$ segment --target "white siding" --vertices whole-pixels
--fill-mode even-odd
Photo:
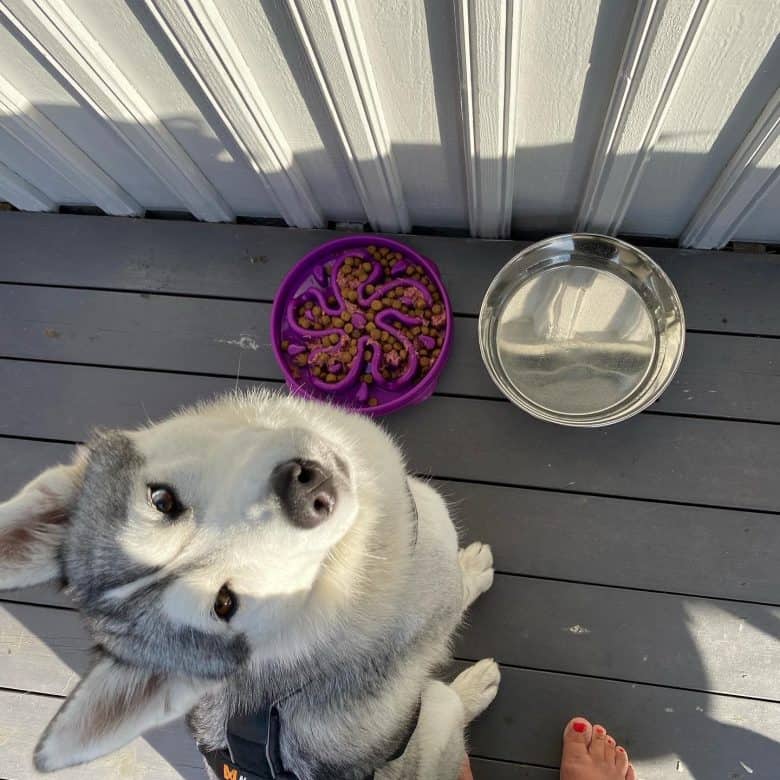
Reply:
[[[328,220],[366,222],[377,228],[403,231],[416,226],[464,229],[477,236],[549,233],[577,228],[676,238],[690,246],[720,246],[733,239],[780,242],[777,145],[771,102],[780,85],[780,0],[350,0],[0,0],[0,49],[3,80],[0,91],[0,197],[23,209],[52,210],[61,205],[97,206],[110,213],[132,215],[148,209],[188,211],[204,220],[229,221],[241,216],[279,218],[294,226],[324,225]]]
[[[374,78],[386,109],[384,114],[394,159],[403,184],[404,196],[414,224],[466,227],[468,219],[467,215],[458,83],[458,64],[455,35],[454,3],[423,3],[418,0],[387,0],[386,2],[358,4],[365,41],[372,58]]]
[[[743,241],[777,241],[780,210],[780,177],[775,176],[773,187],[750,214],[736,231],[734,238]]]
[[[775,0],[715,0],[685,75],[671,104],[653,152],[653,161],[647,167],[623,225],[627,231],[675,237],[680,234],[780,83],[780,47],[777,42],[780,25],[780,4]]]
[[[572,229],[583,198],[587,179],[606,114],[623,49],[632,19],[633,3],[622,0],[578,0],[568,3],[568,13],[561,13],[563,5],[536,0],[524,6],[520,57],[521,101],[514,213],[514,227],[519,230],[567,231]]]

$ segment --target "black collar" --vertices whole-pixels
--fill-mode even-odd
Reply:
[[[300,689],[271,704],[267,710],[260,710],[250,715],[232,717],[227,724],[227,749],[207,751],[199,746],[200,751],[219,780],[298,780],[297,774],[284,769],[281,752],[282,721],[278,706],[283,700],[299,693]],[[406,735],[397,751],[382,763],[390,763],[403,755],[416,728],[420,710],[419,702]],[[364,780],[373,780],[375,772],[373,770]]]

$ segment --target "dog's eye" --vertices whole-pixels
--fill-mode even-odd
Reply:
[[[228,621],[234,615],[237,608],[237,600],[235,594],[231,591],[227,585],[223,585],[219,591],[215,600],[214,607],[214,612],[221,620]]]
[[[151,505],[162,514],[169,516],[176,516],[182,511],[182,507],[174,491],[170,487],[162,485],[150,485],[148,488],[148,495]]]

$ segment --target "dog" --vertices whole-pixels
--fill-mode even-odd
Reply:
[[[276,723],[268,776],[313,780],[375,777],[379,780],[456,778],[465,756],[464,727],[494,700],[500,679],[497,663],[488,658],[464,670],[449,686],[435,678],[450,657],[450,643],[467,607],[493,584],[492,554],[488,546],[477,542],[459,551],[457,534],[444,500],[428,483],[408,475],[400,449],[382,428],[367,418],[324,404],[263,391],[223,397],[182,411],[160,423],[135,430],[98,432],[70,463],[46,470],[0,508],[0,588],[21,588],[59,578],[77,606],[95,646],[95,663],[46,728],[34,752],[35,767],[46,772],[90,761],[116,750],[147,730],[184,715],[197,744],[206,757],[224,756],[223,778],[245,775],[230,729],[264,712]],[[206,774],[215,779],[220,765],[206,761]]]

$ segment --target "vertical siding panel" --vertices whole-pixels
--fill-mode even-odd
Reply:
[[[382,106],[373,75],[354,0],[334,0],[322,3],[317,0],[288,0],[289,9],[324,100],[339,134],[352,177],[369,222],[377,230],[408,232],[410,222],[399,177],[393,157]]]
[[[143,99],[137,89],[123,74],[100,44],[89,32],[63,0],[4,0],[0,4],[0,11],[39,54],[116,133],[136,154],[187,206],[195,216],[208,221],[232,221],[233,212]]]
[[[38,158],[67,179],[84,197],[87,203],[96,205],[108,213],[116,215],[140,215],[144,208],[139,204],[99,167],[52,122],[5,79],[0,75],[0,126]]]
[[[329,221],[370,223],[374,229],[403,232],[419,227],[467,229],[476,238],[584,230],[677,238],[684,247],[719,247],[734,237],[780,242],[780,225],[770,208],[779,191],[780,17],[776,0],[569,0],[390,0],[380,3],[339,0],[0,0],[0,46],[6,66],[0,79],[0,180],[5,196],[26,210],[50,210],[60,205],[95,205],[111,214],[138,215],[149,209],[187,210],[204,221],[232,221],[236,217],[280,217],[294,227],[322,227]]]
[[[507,237],[511,230],[517,136],[518,96],[518,71],[521,3],[514,0],[457,0],[457,26],[464,143],[466,163],[466,184],[470,231],[473,236],[492,238]]]
[[[780,88],[767,104],[749,133],[721,173],[715,184],[680,237],[681,246],[711,249],[723,247],[732,237],[777,181],[780,170]]]
[[[709,0],[687,0],[672,4],[659,0],[641,0],[637,6],[600,139],[594,157],[576,225],[577,229],[613,234],[619,230],[661,129],[663,120],[686,69],[711,6]]]
[[[0,162],[0,196],[21,210],[47,212],[56,210],[57,206],[49,197],[9,168],[4,164]]]
[[[361,25],[377,89],[381,95],[386,128],[412,226],[463,228],[468,222],[465,194],[465,179],[455,27],[455,4],[450,0],[431,2],[424,0],[384,0],[380,3],[358,3]]]
[[[184,4],[171,0],[146,0],[146,4],[190,71],[253,169],[262,179],[281,215],[289,225],[306,228],[323,226],[324,219],[303,175],[294,161],[292,153],[236,43],[229,31],[216,5],[210,0],[197,0]]]

